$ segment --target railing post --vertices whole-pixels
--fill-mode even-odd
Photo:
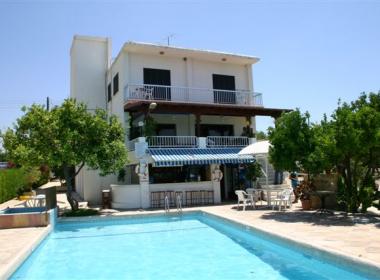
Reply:
[[[205,148],[207,147],[207,143],[206,139],[208,138],[204,137],[198,137],[198,148]]]

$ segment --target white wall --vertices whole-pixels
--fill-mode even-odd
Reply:
[[[121,209],[134,209],[141,208],[140,189],[141,189],[140,185],[117,185],[111,184],[112,196],[112,208]]]
[[[134,53],[129,53],[129,77],[130,83],[137,84],[143,84],[143,68],[152,68],[159,69],[170,70],[171,74],[171,86],[186,86],[186,74],[185,76],[186,63],[183,59],[157,55],[146,55]]]
[[[78,36],[74,36],[70,54],[71,58],[70,89],[70,97],[75,98],[80,101],[86,103],[89,109],[94,109],[99,107],[105,109],[106,103],[105,76],[109,65],[110,53],[109,55],[110,41],[106,38],[101,38]]]

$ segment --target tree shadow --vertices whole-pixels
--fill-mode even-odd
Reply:
[[[276,211],[265,213],[261,216],[261,219],[268,220],[273,220],[284,223],[299,223],[299,222],[328,227],[333,226],[352,226],[362,224],[372,224],[380,229],[380,216],[378,216],[367,214],[349,214],[342,212],[336,212],[333,214],[323,214],[315,213],[315,211],[297,211]]]

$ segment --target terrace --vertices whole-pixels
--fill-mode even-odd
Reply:
[[[124,89],[124,94],[126,102],[134,100],[166,101],[176,103],[188,103],[211,104],[226,104],[236,106],[250,106],[263,107],[263,103],[262,94],[253,92],[246,90],[226,90],[202,88],[171,86],[143,84],[128,84]]]
[[[131,151],[135,150],[136,146],[136,143],[145,143],[147,148],[213,148],[236,147],[244,147],[248,145],[253,142],[253,138],[250,138],[242,136],[210,136],[206,137],[186,136],[153,136],[149,137],[139,137],[132,140],[128,142],[128,149]]]

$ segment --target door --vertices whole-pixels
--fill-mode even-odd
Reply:
[[[225,75],[213,74],[213,79],[214,99],[214,103],[227,104],[236,104],[236,94],[234,91],[236,90],[235,85],[235,77],[233,76]]]
[[[159,100],[166,100],[170,101],[171,99],[171,91],[170,87],[158,87],[161,86],[171,86],[170,70],[155,69],[149,68],[144,68],[143,71],[144,71],[143,76],[144,74],[144,84],[157,85],[159,86],[153,88],[153,92],[152,94],[154,99]]]

